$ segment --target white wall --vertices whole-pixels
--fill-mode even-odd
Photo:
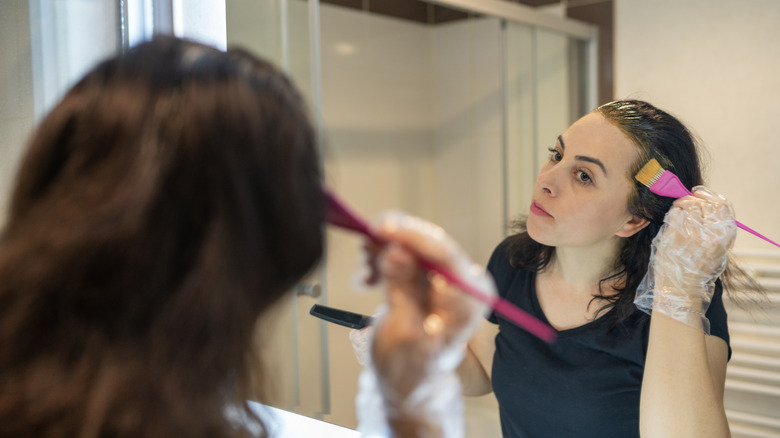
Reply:
[[[696,132],[710,153],[709,186],[729,198],[733,203],[739,220],[777,241],[780,237],[780,209],[776,206],[780,185],[777,168],[780,164],[779,138],[780,86],[780,3],[775,0],[656,0],[652,2],[633,0],[616,0],[615,17],[615,80],[617,97],[636,97],[645,99],[673,113]],[[765,309],[746,312],[727,301],[733,354],[727,375],[724,401],[733,437],[777,436],[780,426],[777,407],[777,367],[768,366],[777,356],[777,299],[766,303]],[[736,241],[736,249],[778,251],[775,247],[741,230]],[[771,296],[777,294],[776,287],[768,287]],[[770,267],[772,261],[761,260]]]
[[[780,2],[773,0],[656,0],[651,2],[636,0],[615,0],[615,81],[617,98],[633,97],[647,100],[676,115],[698,135],[710,152],[709,186],[731,200],[741,221],[776,241],[780,241],[780,212],[776,198],[780,190],[780,148],[777,143],[780,138],[780,24]],[[771,245],[740,230],[736,245],[739,249],[773,249]]]

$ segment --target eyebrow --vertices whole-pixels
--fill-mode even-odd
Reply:
[[[574,157],[576,160],[588,162],[598,165],[601,169],[605,175],[607,175],[607,171],[602,161],[599,160],[599,159],[587,156],[578,155]],[[565,150],[565,145],[563,141],[562,136],[559,135],[557,140],[560,144],[562,149]]]

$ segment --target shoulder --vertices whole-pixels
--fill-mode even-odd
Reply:
[[[495,247],[488,263],[488,269],[494,269],[511,267],[513,256],[527,248],[526,243],[521,234],[515,234],[507,237]]]
[[[494,268],[504,263],[508,264],[511,256],[511,252],[510,248],[511,246],[512,236],[506,238],[496,246],[492,253],[488,262],[488,269]]]
[[[512,265],[512,258],[517,244],[513,236],[509,236],[502,241],[494,250],[488,262],[487,269],[497,282],[497,286],[501,289],[501,283],[505,282],[518,273],[518,269]]]

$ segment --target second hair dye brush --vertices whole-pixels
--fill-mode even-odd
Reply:
[[[682,183],[676,175],[668,170],[665,170],[656,159],[652,159],[645,164],[635,176],[635,179],[650,189],[650,191],[658,195],[677,199],[692,194]],[[777,243],[738,221],[735,221],[738,227],[780,248],[780,244]]]

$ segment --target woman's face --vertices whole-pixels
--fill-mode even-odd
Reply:
[[[585,247],[632,235],[642,227],[635,230],[641,220],[629,213],[627,203],[633,184],[627,176],[628,169],[639,156],[639,150],[624,136],[620,130],[598,113],[591,113],[577,121],[559,138],[554,147],[550,149],[550,157],[537,178],[527,224],[528,233],[536,241],[549,246],[560,247]]]

